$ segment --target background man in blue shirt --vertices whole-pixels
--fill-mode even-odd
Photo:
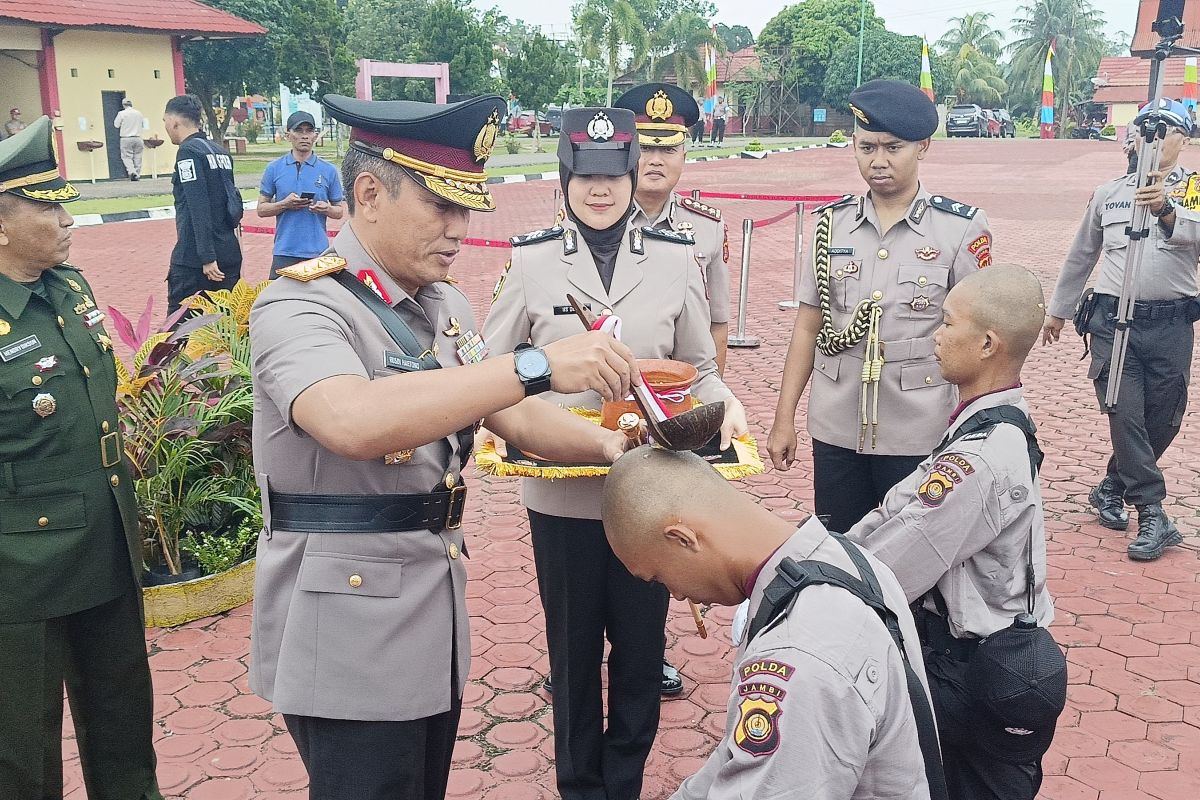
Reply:
[[[277,278],[277,270],[319,255],[327,249],[326,219],[341,219],[344,212],[344,195],[337,167],[319,157],[312,149],[318,134],[313,116],[307,112],[297,111],[290,115],[286,124],[288,141],[293,145],[291,151],[269,164],[261,179],[257,212],[260,217],[278,217],[270,277]]]

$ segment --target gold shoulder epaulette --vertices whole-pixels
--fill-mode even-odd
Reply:
[[[684,197],[678,202],[681,206],[695,213],[715,221],[720,221],[722,217],[720,210],[690,197]]]
[[[345,269],[347,265],[346,259],[333,255],[326,255],[298,263],[278,270],[278,275],[303,282],[308,282],[320,277],[336,273]]]

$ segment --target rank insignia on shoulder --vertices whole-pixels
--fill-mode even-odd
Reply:
[[[645,237],[680,244],[694,244],[694,238],[690,233],[665,229],[656,228],[647,226],[640,229],[642,233]]]
[[[942,211],[948,212],[967,219],[972,219],[978,212],[979,208],[942,196],[933,196],[930,200],[930,205]]]
[[[370,269],[365,269],[357,272],[356,278],[375,293],[379,298],[389,305],[391,305],[392,301],[388,293],[379,280],[375,272]]]
[[[643,228],[634,228],[630,233],[630,249],[633,254],[642,255],[645,253],[643,239]]]
[[[685,197],[680,199],[679,204],[683,207],[695,213],[715,221],[721,221],[721,210],[689,197]]]
[[[549,228],[535,231],[511,237],[509,241],[512,246],[516,247],[528,245],[560,238],[564,235],[565,230],[562,226],[556,225]]]
[[[845,194],[840,198],[817,207],[810,213],[818,214],[828,210],[835,209],[847,205],[855,199],[855,195],[851,194]]]
[[[343,271],[347,265],[347,260],[339,256],[327,255],[297,263],[288,267],[282,268],[277,271],[279,275],[303,282],[309,282],[317,278]]]
[[[577,241],[577,233],[573,230],[564,230],[563,239],[563,255],[571,255],[577,252],[578,248]]]

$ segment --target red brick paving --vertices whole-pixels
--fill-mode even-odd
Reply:
[[[1068,650],[1070,693],[1054,744],[1044,763],[1046,778],[1041,795],[1048,800],[1193,800],[1200,792],[1200,586],[1195,545],[1200,524],[1200,429],[1193,413],[1164,461],[1170,496],[1168,510],[1188,537],[1186,544],[1152,565],[1129,562],[1123,553],[1129,537],[1099,528],[1087,508],[1086,493],[1107,455],[1107,430],[1095,406],[1078,340],[1070,334],[1059,347],[1036,349],[1024,376],[1047,456],[1043,474],[1050,556],[1049,581],[1057,603],[1056,637]],[[554,797],[552,727],[546,697],[539,688],[548,668],[526,524],[514,481],[477,479],[466,526],[473,538],[468,592],[475,650],[449,796],[509,800]],[[303,798],[305,774],[280,719],[245,686],[250,606],[171,630],[147,631],[155,680],[160,782],[169,796],[197,800]],[[936,143],[922,170],[929,187],[986,208],[995,234],[994,258],[1031,266],[1049,289],[1094,185],[1117,174],[1125,162],[1114,143],[1017,141]],[[668,626],[669,655],[685,676],[685,695],[664,704],[660,734],[648,766],[644,798],[663,798],[698,767],[724,731],[728,669],[730,609],[708,609],[710,640],[697,639],[685,605],[675,603]],[[731,350],[728,374],[763,441],[770,423],[792,316],[774,305],[791,294],[793,226],[788,222],[756,230],[748,330],[763,339],[759,350]],[[154,292],[161,318],[166,260],[174,235],[171,221],[108,225],[76,231],[72,259],[85,268],[101,302],[135,313]],[[683,186],[728,191],[828,194],[861,189],[849,152],[819,150],[771,157],[762,162],[728,161],[688,166]],[[501,211],[474,219],[472,236],[499,238],[544,225],[552,219],[553,183],[495,186]],[[802,463],[787,473],[769,472],[743,484],[771,507],[793,515],[811,502],[811,469]],[[505,252],[467,247],[454,273],[482,317]],[[779,202],[717,201],[730,221],[732,252],[738,254],[741,217],[766,218],[787,207]],[[270,237],[248,236],[246,277],[262,278],[269,260]],[[76,748],[69,732],[64,742],[69,798],[83,798]],[[1184,165],[1200,166],[1200,150],[1185,153]]]

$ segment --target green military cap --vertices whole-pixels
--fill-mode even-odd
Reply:
[[[54,148],[52,123],[48,117],[42,116],[23,130],[0,142],[0,192],[6,192],[30,200],[47,203],[63,203],[73,201],[80,197],[79,191],[59,175],[58,164]]]

